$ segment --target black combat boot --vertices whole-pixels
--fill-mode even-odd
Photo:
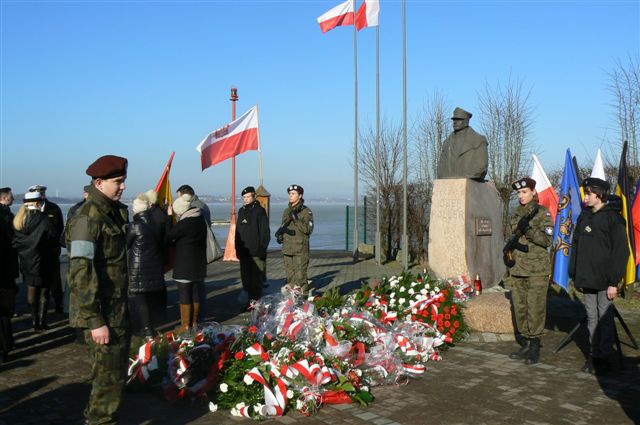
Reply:
[[[527,338],[522,337],[522,342],[520,343],[521,347],[518,351],[512,353],[508,356],[512,359],[523,359],[528,356],[527,355],[530,349],[530,340],[526,339]]]
[[[31,309],[32,320],[33,330],[36,332],[40,332],[40,324],[39,307],[39,303],[37,300],[32,304],[30,305]]]
[[[40,298],[39,320],[40,330],[44,331],[49,329],[47,325],[48,309],[48,301],[50,301],[46,298]]]
[[[538,363],[540,355],[540,338],[532,338],[530,341],[530,348],[526,358],[525,363],[529,365]]]

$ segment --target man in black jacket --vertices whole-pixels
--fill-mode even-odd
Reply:
[[[618,285],[624,276],[629,253],[625,221],[620,214],[622,203],[620,198],[614,195],[609,195],[609,183],[598,178],[590,177],[584,180],[585,200],[589,208],[583,210],[578,219],[574,235],[569,271],[576,288],[584,294],[584,302],[587,313],[587,324],[589,332],[590,356],[583,367],[583,372],[603,374],[610,370],[609,357],[613,351],[612,347],[615,333],[613,301],[618,293]]]
[[[28,192],[39,192],[44,199],[42,211],[52,224],[55,231],[55,236],[57,241],[61,240],[64,229],[64,221],[61,209],[58,205],[47,199],[46,194],[47,187],[42,185],[35,185],[28,188]],[[54,299],[56,313],[63,313],[63,292],[61,279],[59,258],[62,245],[59,243],[52,247],[52,259],[56,262],[53,266],[54,273],[50,277],[49,282],[45,282],[45,287],[49,287]]]
[[[270,236],[269,221],[265,210],[256,199],[255,187],[249,186],[242,191],[244,205],[238,211],[236,230],[236,252],[240,261],[241,278],[244,290],[248,292],[249,300],[258,300],[262,295],[262,286],[266,278],[266,257]]]

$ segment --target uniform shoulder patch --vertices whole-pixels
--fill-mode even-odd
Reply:
[[[548,235],[553,235],[554,229],[552,226],[546,226],[545,229],[545,233]]]
[[[551,217],[551,213],[548,211],[544,214],[548,217]]]

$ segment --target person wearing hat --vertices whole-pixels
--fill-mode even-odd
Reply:
[[[175,200],[172,206],[168,211],[168,216],[177,215],[177,221],[168,232],[167,239],[175,245],[175,265],[173,271],[173,278],[177,283],[180,308],[181,326],[176,332],[180,333],[189,332],[196,327],[200,318],[201,304],[206,302],[206,295],[204,291],[204,281],[207,271],[207,225],[202,216],[202,211],[192,204],[193,198],[188,194],[184,194]]]
[[[127,254],[126,245],[126,228],[128,221],[127,207],[120,200],[126,187],[128,160],[122,156],[106,155],[97,159],[85,171],[91,178],[87,199],[70,219],[65,232],[65,237],[69,258],[68,282],[70,287],[69,320],[71,326],[84,329],[92,372],[92,388],[84,415],[88,424],[116,423],[118,410],[121,403],[128,363],[129,331]]]
[[[14,201],[14,197],[10,187],[4,187],[0,189],[0,258],[2,258],[2,264],[0,267],[0,364],[6,360],[9,352],[13,349],[14,345],[13,335],[11,323],[11,319],[15,311],[15,301],[18,288],[15,281],[19,274],[19,266],[17,253],[12,243],[14,233],[13,228],[13,223],[14,215],[10,208]]]
[[[166,294],[163,269],[164,232],[160,225],[153,220],[151,205],[146,193],[141,193],[134,199],[132,208],[134,214],[127,233],[127,241],[129,276],[129,293],[132,309],[133,334],[138,338],[143,337],[150,339],[156,336],[156,327],[161,324],[162,314],[166,309]]]
[[[57,264],[50,275],[46,277],[46,284],[49,288],[54,300],[55,308],[56,313],[63,313],[63,293],[59,259],[61,252],[61,248],[64,244],[63,240],[64,222],[62,211],[58,205],[47,199],[46,194],[47,187],[43,185],[34,185],[28,188],[28,192],[39,192],[42,196],[43,201],[41,207],[42,211],[52,224],[59,242],[51,247],[53,255]]]
[[[304,203],[303,195],[304,191],[302,186],[294,184],[287,187],[289,202],[283,213],[281,226],[276,233],[277,242],[282,244],[282,250],[287,278],[287,283],[283,290],[299,290],[308,295],[311,289],[307,274],[309,259],[309,240],[314,228],[313,216],[312,212]]]
[[[256,191],[253,186],[249,186],[242,190],[243,206],[238,210],[235,239],[236,252],[240,261],[240,269],[243,288],[248,294],[248,300],[257,300],[261,298],[264,279],[266,275],[266,259],[270,236],[269,220],[265,210],[256,199]],[[250,301],[242,309],[247,310]]]
[[[610,185],[605,181],[594,177],[589,177],[582,182],[587,207],[579,215],[574,232],[569,268],[569,274],[577,290],[584,294],[584,304],[586,309],[590,348],[588,357],[582,369],[585,373],[606,374],[610,369],[610,355],[612,354],[615,331],[613,302],[618,293],[618,286],[624,277],[629,253],[625,219],[620,214],[623,205],[620,197],[609,194]]]
[[[41,210],[44,199],[40,192],[25,192],[24,202],[14,218],[13,223],[14,230],[13,245],[17,251],[23,280],[27,287],[27,301],[31,309],[33,329],[37,332],[48,329],[47,324],[47,315],[50,290],[48,278],[58,264],[53,248],[57,243],[56,231],[51,223]]]
[[[453,123],[454,132],[450,134],[443,143],[437,167],[437,179],[466,178],[483,181],[488,169],[488,146],[487,139],[473,130],[469,125],[472,114],[461,108],[457,107],[454,111],[452,119]]]
[[[507,264],[509,276],[505,280],[511,291],[512,304],[517,329],[516,338],[522,348],[511,354],[510,358],[524,360],[526,364],[538,364],[540,353],[540,339],[543,335],[546,317],[547,293],[551,268],[550,255],[548,250],[552,243],[554,230],[552,217],[548,209],[538,203],[538,197],[535,189],[536,181],[528,177],[523,177],[512,183],[512,188],[516,191],[519,203],[510,220],[510,230],[517,240],[513,245],[514,249],[506,254],[515,263]]]

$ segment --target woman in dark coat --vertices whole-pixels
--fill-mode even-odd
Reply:
[[[166,308],[166,299],[164,290],[163,263],[164,242],[163,231],[153,218],[148,197],[144,193],[139,195],[133,202],[133,221],[129,226],[126,239],[128,255],[129,279],[129,294],[132,306],[133,332],[149,338],[155,336],[157,326],[162,322]]]
[[[177,332],[186,332],[197,325],[201,302],[205,301],[203,297],[204,280],[206,276],[207,262],[206,254],[207,244],[207,224],[201,215],[201,209],[191,206],[192,196],[184,194],[174,201],[173,206],[168,212],[170,216],[175,212],[178,218],[177,223],[168,231],[168,238],[175,246],[176,257],[173,273],[173,278],[177,283],[179,294],[181,326]]]
[[[31,308],[33,325],[33,329],[37,332],[48,329],[47,324],[47,314],[50,288],[45,285],[49,277],[54,273],[57,259],[52,257],[54,253],[53,247],[57,244],[57,239],[55,229],[47,217],[40,210],[43,199],[39,192],[26,192],[24,203],[13,220],[14,232],[13,244],[18,254],[23,281],[27,286],[27,301]]]

